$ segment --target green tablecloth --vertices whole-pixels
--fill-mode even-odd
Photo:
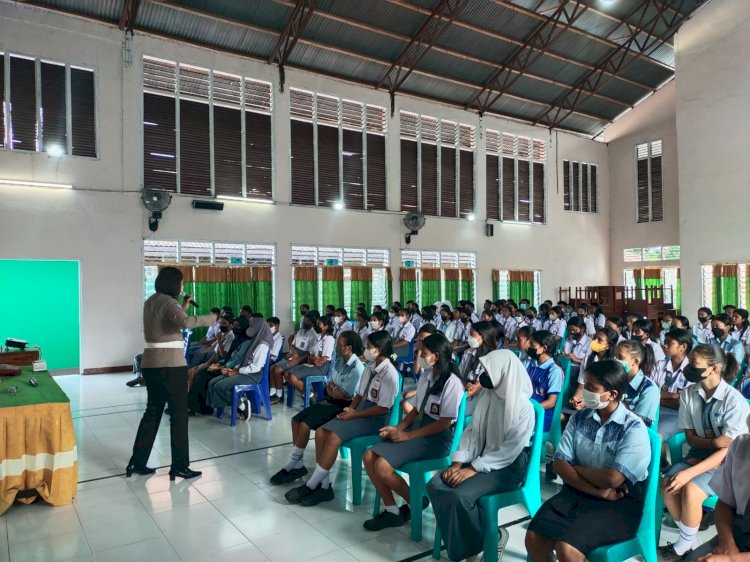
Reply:
[[[32,405],[46,403],[69,403],[69,399],[53,378],[47,371],[34,373],[31,367],[23,367],[21,376],[5,377],[0,377],[0,407],[12,407]],[[30,377],[35,377],[40,386],[32,387],[29,383]],[[15,395],[8,394],[8,390],[12,385],[18,389]]]

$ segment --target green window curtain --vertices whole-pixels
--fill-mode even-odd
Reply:
[[[459,292],[460,298],[463,300],[469,300],[474,301],[474,272],[470,269],[463,268],[459,270],[460,279]]]
[[[302,304],[308,304],[312,310],[319,309],[318,296],[318,268],[315,266],[297,266],[293,268],[293,277],[295,300],[295,305],[292,310],[292,317],[294,325],[298,328],[300,324],[299,307]]]
[[[426,306],[441,300],[441,269],[421,269],[421,306]]]
[[[494,302],[500,299],[500,271],[497,269],[493,269],[491,273],[492,277],[492,298]]]
[[[405,303],[409,300],[417,301],[417,292],[416,269],[400,268],[400,299],[401,303]]]
[[[393,290],[392,271],[389,267],[386,270],[386,309],[392,305],[393,301]]]
[[[459,270],[453,269],[447,269],[443,271],[444,279],[445,294],[443,296],[443,300],[449,301],[454,308],[460,298],[459,293],[460,289],[459,284],[461,283]],[[465,300],[468,297],[464,296]]]
[[[737,264],[718,264],[714,266],[713,278],[714,276],[714,284],[712,310],[717,314],[722,311],[723,306],[730,304],[737,306],[739,285],[738,280],[739,269]]]
[[[228,281],[226,272],[226,268],[219,268],[211,266],[196,266],[194,269],[194,299],[202,305],[207,311],[214,307],[232,306],[235,314],[239,314],[239,310],[233,302],[231,297],[232,291],[231,285]],[[197,328],[193,331],[192,340],[196,341],[204,337],[208,328]]]
[[[337,308],[342,307],[344,300],[343,273],[343,267],[335,266],[327,266],[322,268],[323,272],[322,282],[323,306],[332,305]]]
[[[372,300],[373,278],[372,268],[367,267],[351,267],[351,307],[355,310],[358,303],[363,302],[368,313],[372,310]],[[353,311],[348,311],[350,316],[354,317]]]
[[[509,295],[517,304],[522,299],[527,299],[532,303],[534,300],[534,275],[533,271],[509,271]]]
[[[645,299],[645,288],[644,269],[634,269],[633,271],[636,291],[636,299]]]
[[[680,268],[677,268],[677,272],[674,289],[674,307],[678,314],[681,314],[681,272]]]
[[[228,275],[231,282],[232,300],[235,311],[239,311],[244,304],[250,305],[254,312],[262,313],[265,319],[273,315],[273,275],[271,266],[258,266],[256,267],[237,267],[229,269]]]

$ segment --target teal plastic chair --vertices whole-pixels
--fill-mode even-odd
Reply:
[[[620,562],[637,555],[641,555],[646,562],[657,562],[657,551],[658,539],[661,528],[661,509],[657,509],[657,505],[661,506],[659,488],[659,470],[661,451],[661,438],[655,431],[648,429],[649,438],[651,446],[651,461],[649,465],[644,502],[644,509],[636,537],[627,541],[598,548],[588,555],[589,562]]]
[[[562,392],[559,395],[553,410],[552,419],[549,430],[543,433],[542,440],[543,445],[548,442],[552,444],[553,449],[556,449],[561,439],[562,432],[561,421],[562,408],[565,402],[565,391],[570,383],[571,361],[565,357],[560,357],[559,359],[563,374]],[[540,455],[547,455],[543,446]]]
[[[673,465],[679,462],[683,459],[683,446],[686,442],[686,435],[684,432],[680,432],[669,438],[666,442],[670,452],[670,460],[672,465]],[[704,510],[713,510],[715,507],[719,496],[714,495],[706,498],[703,503]]]
[[[525,481],[522,487],[517,490],[484,496],[479,500],[482,516],[483,526],[484,554],[482,559],[486,562],[498,562],[497,548],[498,536],[497,513],[502,508],[522,503],[533,517],[541,506],[540,459],[543,444],[544,410],[536,400],[529,399],[534,408],[535,418],[535,428],[531,440],[531,448]],[[442,546],[442,538],[440,529],[436,526],[432,556],[435,560],[439,560]]]
[[[351,456],[352,490],[352,503],[355,505],[361,505],[362,501],[362,480],[363,458],[365,451],[381,441],[379,435],[364,436],[356,437],[345,442],[340,446],[339,451],[341,457],[345,459]],[[403,387],[403,377],[399,377],[399,388],[393,405],[391,409],[388,424],[394,426],[398,424],[400,420],[400,406]]]
[[[455,426],[449,455],[439,458],[410,462],[401,467],[398,472],[408,474],[409,478],[410,494],[409,502],[411,513],[411,540],[418,542],[422,540],[422,514],[423,510],[422,503],[423,499],[426,495],[426,484],[431,477],[433,472],[445,469],[451,464],[450,455],[457,450],[463,432],[465,419],[466,394],[464,392],[460,405]],[[381,496],[376,493],[374,505],[373,516],[377,516],[380,510]]]

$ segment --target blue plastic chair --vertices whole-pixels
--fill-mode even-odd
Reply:
[[[333,354],[329,363],[329,368],[326,375],[310,375],[302,378],[304,383],[303,402],[303,409],[309,406],[311,390],[314,390],[318,397],[323,395],[326,383],[329,381],[333,371],[333,367],[335,360],[335,354]],[[295,389],[292,385],[287,383],[287,407],[293,406],[295,394]]]
[[[669,438],[666,442],[666,444],[670,452],[670,462],[673,465],[679,462],[683,459],[683,446],[686,442],[686,435],[684,432],[680,432]],[[703,503],[704,510],[713,510],[715,507],[719,496],[714,495],[706,498]]]
[[[192,333],[192,329],[182,329],[182,334],[184,346],[184,355],[186,360],[189,364],[189,351]]]
[[[403,358],[397,359],[398,367],[402,377],[406,377],[408,372],[412,377],[416,382],[417,378],[414,372],[414,339],[409,344],[408,351],[407,355]]]
[[[536,400],[529,399],[534,408],[535,420],[535,427],[530,444],[531,449],[524,484],[517,490],[490,495],[481,497],[479,501],[482,515],[483,529],[484,555],[483,560],[487,562],[497,562],[498,523],[497,514],[500,509],[522,503],[533,517],[541,506],[540,458],[543,447],[544,410]],[[442,546],[442,537],[440,528],[436,526],[432,555],[435,560],[439,560]]]
[[[410,495],[409,502],[411,513],[411,539],[418,542],[422,540],[422,514],[423,510],[422,503],[423,499],[426,495],[426,484],[434,472],[444,469],[451,465],[450,455],[457,450],[463,432],[465,419],[466,393],[464,393],[460,405],[449,454],[443,457],[407,463],[399,469],[400,474],[406,473],[409,477]],[[380,510],[381,496],[376,493],[374,505],[373,516],[377,516]]]
[[[653,429],[648,429],[649,438],[651,446],[651,461],[649,465],[644,502],[644,508],[641,520],[636,536],[630,540],[598,548],[588,555],[589,562],[620,562],[637,555],[641,555],[646,562],[657,562],[657,549],[661,525],[661,517],[662,513],[659,489],[659,473],[662,439]]]
[[[367,435],[353,438],[343,443],[339,449],[341,456],[345,459],[351,456],[352,490],[352,503],[355,505],[361,505],[362,501],[362,480],[363,458],[365,452],[373,446],[381,441],[379,435]],[[398,424],[400,420],[400,405],[403,387],[403,377],[399,377],[399,389],[390,412],[388,424],[394,426]]]
[[[230,426],[232,427],[236,426],[237,420],[237,412],[239,403],[239,399],[242,394],[247,394],[250,404],[251,410],[259,414],[260,412],[260,404],[262,403],[265,409],[267,421],[271,421],[272,417],[270,401],[269,383],[270,365],[270,354],[268,354],[265,365],[263,369],[260,383],[244,385],[235,385],[233,392]],[[223,417],[223,408],[217,408],[216,415],[218,419]]]

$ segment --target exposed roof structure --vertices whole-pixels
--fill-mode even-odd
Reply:
[[[221,0],[25,0],[25,4],[40,6],[118,24],[122,30],[149,32],[266,61],[286,68],[299,68],[384,89],[394,95],[407,94],[460,106],[474,111],[505,116],[540,125],[594,135],[627,109],[674,77],[674,33],[706,0]]]

